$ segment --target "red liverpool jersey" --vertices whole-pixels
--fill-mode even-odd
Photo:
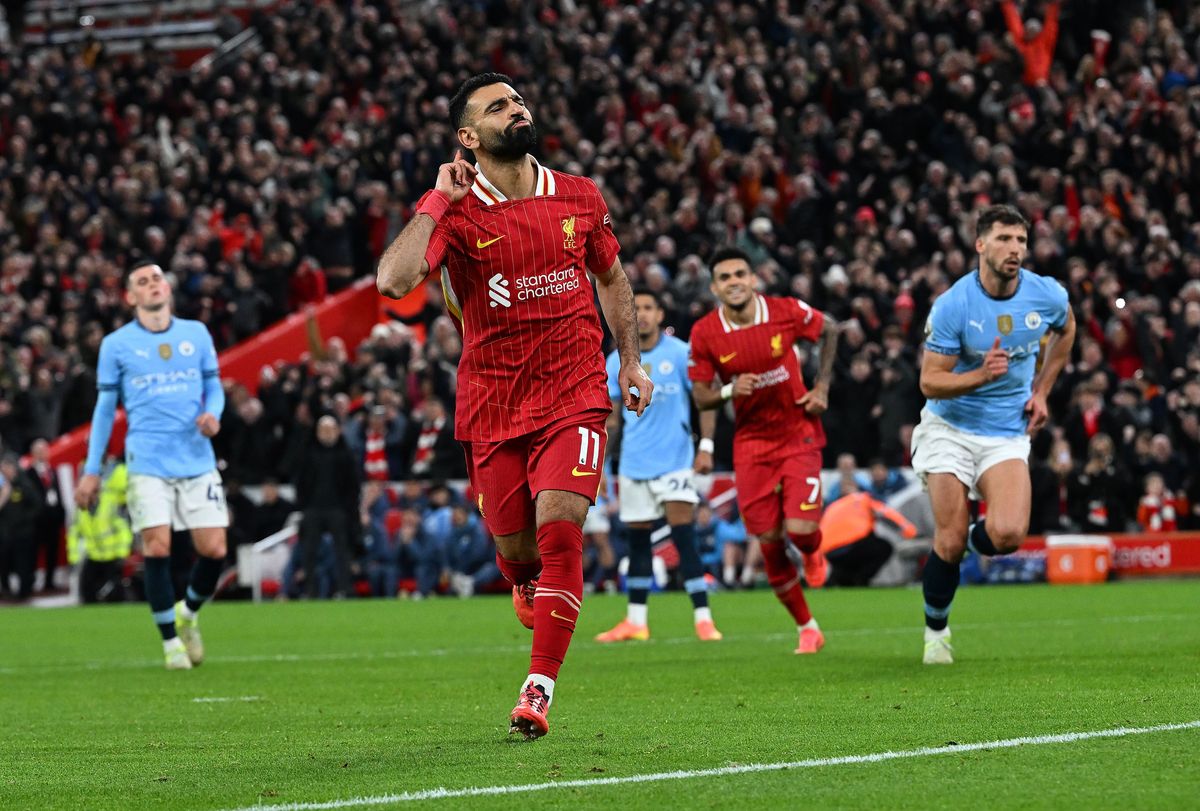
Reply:
[[[716,376],[729,383],[735,375],[751,373],[761,376],[758,385],[750,396],[734,399],[735,417],[735,455],[752,454],[758,459],[785,456],[803,446],[818,448],[825,446],[825,437],[820,418],[809,416],[797,402],[806,392],[794,346],[797,340],[817,341],[825,321],[823,314],[798,299],[757,296],[751,305],[756,315],[752,324],[740,327],[729,322],[720,307],[701,318],[693,327],[690,338],[689,378],[710,384]]]
[[[537,177],[535,197],[508,201],[479,170],[469,194],[450,210],[434,230],[425,257],[430,268],[442,267],[442,283],[447,305],[463,336],[463,353],[459,364],[456,407],[456,437],[462,441],[495,442],[526,434],[559,419],[592,409],[610,410],[602,345],[602,331],[587,270],[599,275],[608,271],[620,251],[605,203],[593,180],[547,169],[534,162]]]

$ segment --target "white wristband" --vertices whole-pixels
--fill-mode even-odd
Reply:
[[[721,399],[725,400],[730,400],[733,395],[733,383],[725,383],[720,390]]]
[[[698,451],[702,453],[714,454],[714,442],[712,438],[704,437],[699,440],[698,447]]]

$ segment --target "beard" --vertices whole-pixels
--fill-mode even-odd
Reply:
[[[483,145],[485,150],[496,159],[503,161],[513,161],[523,157],[538,143],[538,133],[534,124],[530,123],[527,127],[515,128],[512,124],[507,129],[488,138]]]

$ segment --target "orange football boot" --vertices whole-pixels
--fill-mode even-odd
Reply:
[[[648,625],[637,625],[632,623],[627,619],[623,619],[618,625],[606,632],[600,634],[595,637],[595,641],[605,643],[628,641],[644,641],[649,639],[649,632]]]

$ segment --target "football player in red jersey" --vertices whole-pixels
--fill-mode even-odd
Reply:
[[[838,334],[836,321],[798,299],[762,296],[755,291],[756,280],[747,255],[736,248],[719,248],[711,258],[712,290],[720,305],[692,327],[689,375],[694,382],[693,395],[698,409],[713,409],[732,399],[735,413],[734,462],[739,507],[748,532],[758,536],[770,585],[798,624],[799,642],[796,653],[817,653],[825,640],[805,601],[799,575],[785,548],[788,539],[803,553],[806,582],[812,587],[821,587],[827,576],[827,563],[820,552],[821,450],[826,442],[819,414],[825,412]],[[804,384],[794,344],[801,340],[820,343],[820,369],[811,391]],[[697,457],[697,469],[712,462]]]
[[[531,664],[510,719],[510,730],[531,739],[545,734],[557,676],[579,615],[583,586],[581,527],[600,483],[609,404],[600,322],[593,301],[594,289],[621,356],[619,380],[624,406],[640,415],[649,404],[654,387],[642,369],[630,283],[622,267],[606,203],[592,180],[544,168],[528,153],[538,140],[532,116],[507,76],[491,73],[468,78],[450,102],[450,117],[460,145],[475,154],[474,166],[457,151],[453,160],[440,166],[435,187],[418,202],[416,214],[380,259],[377,282],[380,293],[398,299],[416,287],[435,268],[439,268],[447,307],[462,331],[464,347],[458,370],[456,436],[464,445],[470,479],[482,513],[496,541],[498,567],[513,584],[517,615],[533,632]]]

